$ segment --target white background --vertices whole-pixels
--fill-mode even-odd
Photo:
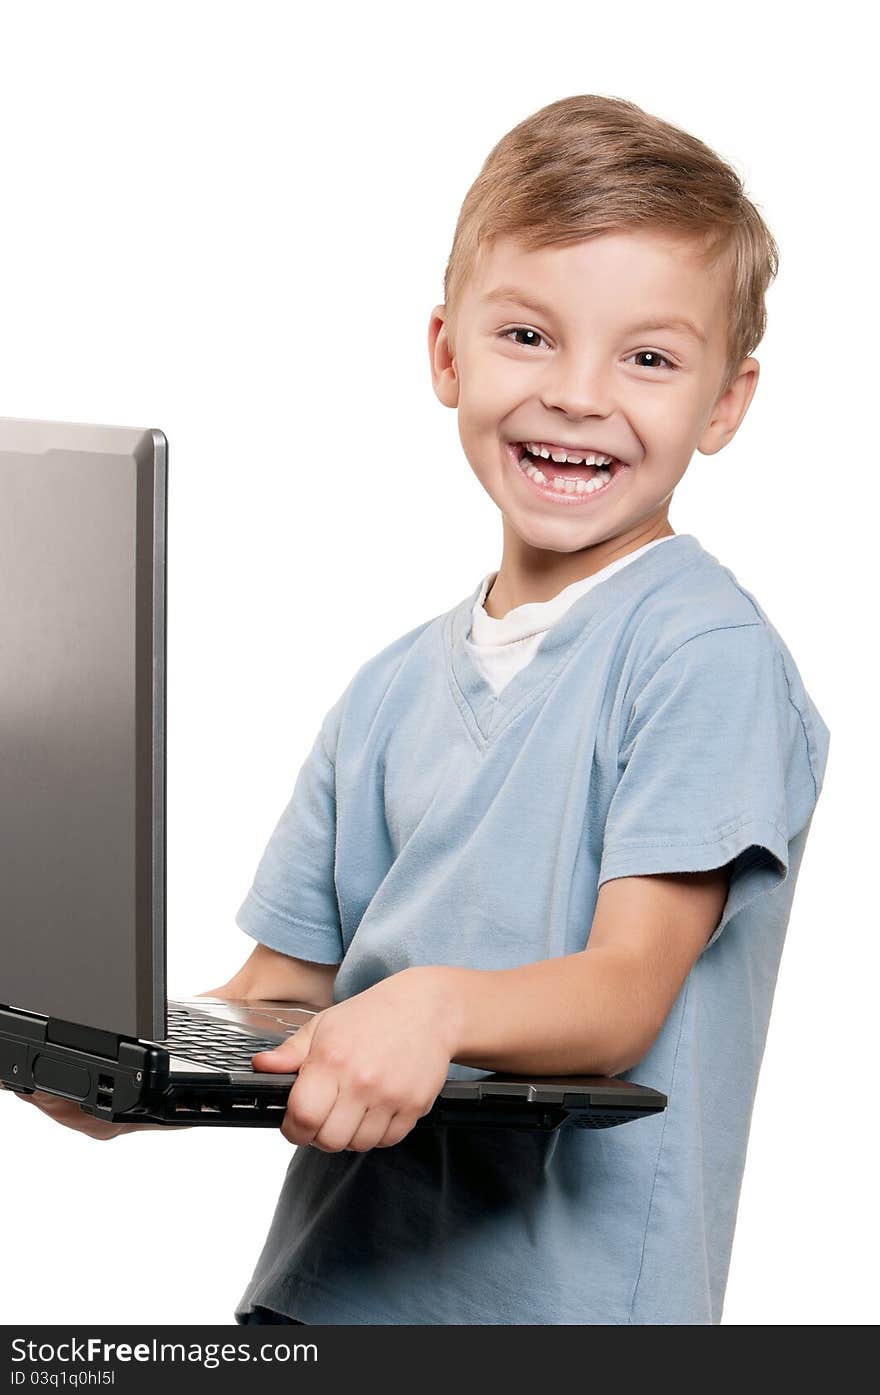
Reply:
[[[877,131],[861,8],[836,4],[833,30],[817,9],[791,7],[742,4],[732,13],[679,3],[600,8],[577,3],[339,4],[319,10],[289,3],[37,3],[0,5],[0,279],[0,415],[162,428],[169,440],[168,897],[170,992],[198,992],[226,980],[254,948],[233,919],[322,717],[362,662],[408,629],[456,605],[500,559],[500,520],[461,452],[454,413],[439,405],[431,386],[426,335],[461,202],[492,144],[545,103],[582,91],[624,97],[696,134],[736,166],[781,246],[757,393],[738,436],[720,455],[695,457],[670,509],[675,531],[692,533],[755,594],[787,643],[832,734],[831,758],[797,890],[756,1103],[723,1322],[730,1324],[842,1324],[876,1322],[874,1011],[878,962],[874,884],[877,732],[866,630],[876,633],[876,225],[869,213]],[[2,1322],[230,1322],[267,1231],[291,1148],[276,1131],[148,1133],[99,1144],[0,1094],[0,1146],[4,1176]]]

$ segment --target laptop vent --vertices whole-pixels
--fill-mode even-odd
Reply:
[[[619,1109],[615,1111],[595,1112],[585,1115],[576,1115],[571,1118],[570,1125],[577,1128],[594,1129],[610,1127],[644,1117],[642,1111],[632,1111],[624,1109]]]

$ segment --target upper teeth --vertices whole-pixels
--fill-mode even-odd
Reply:
[[[556,450],[552,451],[550,447],[538,443],[524,442],[525,447],[531,454],[552,460],[556,463],[582,464],[603,466],[611,463],[614,457],[592,453],[585,455]]]

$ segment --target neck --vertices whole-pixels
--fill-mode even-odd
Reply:
[[[523,604],[550,600],[571,584],[596,574],[611,563],[660,538],[676,535],[665,514],[661,517],[644,522],[616,536],[571,553],[563,553],[533,547],[522,540],[504,518],[504,540],[501,566],[484,602],[484,609],[491,618],[501,619],[511,610]]]

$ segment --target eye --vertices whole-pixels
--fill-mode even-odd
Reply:
[[[667,357],[654,350],[644,350],[635,352],[630,358],[646,357],[654,361],[641,366],[655,369],[665,364],[665,369],[672,372],[677,371],[678,366]],[[535,340],[547,343],[546,339],[533,329],[522,326],[516,326],[499,333],[498,337],[509,341],[512,336],[520,334],[532,336],[533,341]],[[533,347],[533,344],[518,344],[519,347]]]
[[[543,336],[539,335],[538,332],[528,327],[517,326],[500,333],[499,337],[503,339],[509,339],[509,336],[522,333],[533,336],[539,340],[543,339]],[[522,347],[530,347],[527,345],[519,345]],[[546,343],[548,341],[542,340]]]
[[[660,360],[669,369],[676,372],[677,366],[665,356],[660,354],[657,351],[649,350],[639,351],[629,357],[633,358],[646,357],[656,360]],[[649,367],[655,367],[656,363],[653,364],[643,365]]]

